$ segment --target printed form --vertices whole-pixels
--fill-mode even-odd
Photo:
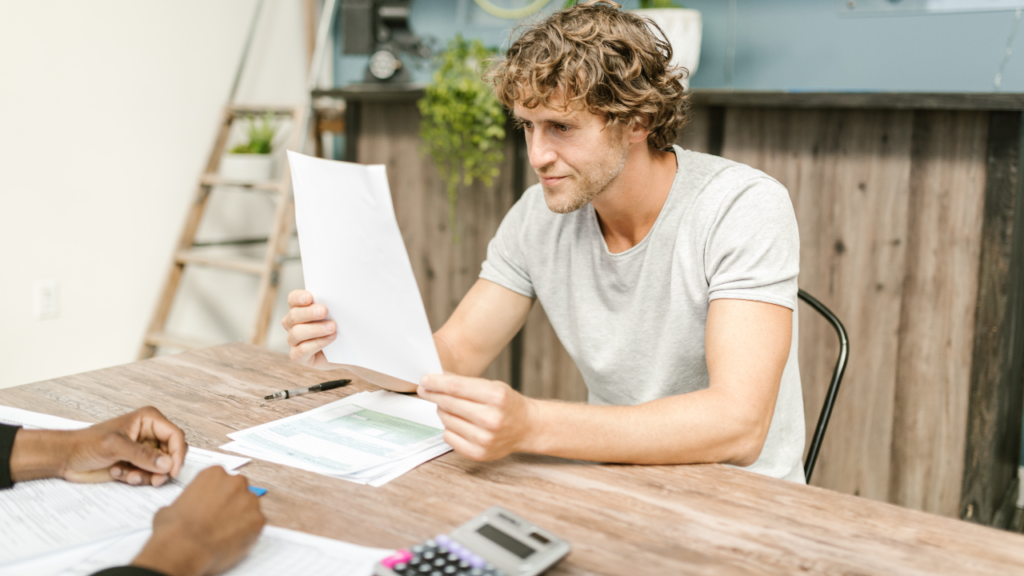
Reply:
[[[57,478],[16,483],[14,487],[0,493],[0,572],[8,574],[7,564],[35,556],[149,528],[156,510],[172,503],[191,479],[201,470],[218,464],[230,471],[250,461],[250,459],[190,447],[179,479],[160,487],[131,486],[118,482],[94,484],[75,484]],[[87,423],[0,405],[0,422],[32,429],[74,430],[89,427]]]
[[[309,411],[228,435],[235,441],[221,447],[227,450],[327,475],[373,485],[379,485],[451,449],[443,440],[443,426],[436,412],[436,405],[419,399],[385,391],[363,392]]]
[[[96,484],[76,484],[57,479],[18,482],[13,488],[0,492],[0,565],[0,572],[5,572],[2,565],[56,550],[148,528],[157,510],[172,503],[183,490],[179,485],[169,483],[160,487],[131,486],[116,482]]]
[[[233,568],[225,572],[223,576],[277,576],[285,574],[301,574],[305,576],[371,576],[374,564],[391,554],[393,550],[365,547],[282,528],[266,526],[257,542],[247,557]],[[60,572],[57,576],[85,576],[104,569],[127,564],[140,552],[149,538],[151,531],[143,531],[110,543],[73,567]]]

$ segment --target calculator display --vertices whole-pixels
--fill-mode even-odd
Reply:
[[[488,524],[484,524],[476,532],[509,551],[520,558],[524,559],[533,554],[535,550]]]

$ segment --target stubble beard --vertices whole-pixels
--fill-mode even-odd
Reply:
[[[545,199],[549,209],[553,212],[560,214],[566,214],[580,209],[602,193],[619,175],[625,167],[629,150],[627,145],[621,148],[610,147],[604,159],[593,168],[587,170],[581,174],[573,175],[569,179],[576,182],[575,186],[563,191],[562,196],[566,197],[562,200],[556,197],[553,191],[542,185],[545,193]]]

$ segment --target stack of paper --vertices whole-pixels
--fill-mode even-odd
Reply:
[[[417,398],[384,391],[359,393],[307,412],[275,421],[228,435],[234,441],[220,448],[241,454],[363,484],[380,486],[423,463],[452,449],[443,440],[443,426],[436,412],[436,405]]]

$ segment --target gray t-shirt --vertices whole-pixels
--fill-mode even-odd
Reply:
[[[638,245],[615,255],[608,251],[592,204],[565,215],[548,210],[540,185],[530,187],[506,215],[489,247],[480,277],[541,302],[558,337],[583,374],[592,404],[633,405],[709,387],[709,377],[705,355],[705,327],[710,301],[719,298],[750,300],[780,305],[794,310],[793,338],[770,429],[759,459],[747,470],[803,483],[802,456],[805,438],[801,387],[797,358],[797,279],[799,268],[799,235],[794,213],[786,188],[764,173],[732,161],[675,147],[678,169],[668,197],[652,229]]]

